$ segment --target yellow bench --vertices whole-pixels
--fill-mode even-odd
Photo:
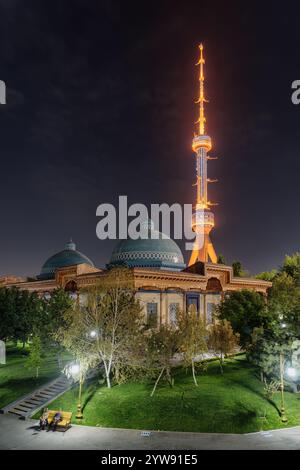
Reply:
[[[57,410],[48,410],[48,423],[50,424],[52,421],[56,413],[60,413],[62,418],[62,420],[57,423],[57,430],[59,430],[59,428],[64,428],[64,430],[67,430],[71,425],[72,412],[68,412]]]

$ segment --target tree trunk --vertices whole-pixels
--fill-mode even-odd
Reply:
[[[174,379],[171,374],[169,366],[166,370],[167,379],[170,387],[173,388],[174,384]]]
[[[36,379],[38,379],[39,375],[39,367],[36,367]]]
[[[198,386],[197,377],[196,379],[195,370],[194,360],[192,358],[192,373],[194,382],[196,386]]]
[[[222,354],[219,359],[219,361],[221,373],[223,376],[224,371],[223,370],[223,359]]]
[[[150,396],[152,397],[154,394],[156,390],[158,384],[162,376],[165,369],[165,367],[163,367],[155,383],[151,393]]]
[[[105,370],[105,375],[107,386],[107,388],[111,388],[110,373],[110,369],[108,365],[107,366],[106,361],[103,361],[104,366]]]
[[[107,388],[111,388],[111,383],[109,373],[107,373],[106,376]]]

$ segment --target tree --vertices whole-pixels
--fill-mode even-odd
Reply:
[[[56,355],[59,368],[62,366],[61,355],[63,349],[60,343],[56,339],[56,335],[58,330],[66,327],[65,317],[65,313],[73,308],[74,302],[63,288],[59,288],[52,291],[51,295],[48,299],[43,299],[43,303],[39,317],[37,328],[38,333],[44,345],[55,346]]]
[[[143,329],[144,318],[141,307],[135,296],[132,271],[127,268],[116,268],[111,270],[100,279],[99,283],[81,292],[82,302],[76,303],[74,307],[64,313],[64,326],[59,328],[55,336],[58,341],[76,357],[86,358],[91,366],[101,363],[104,368],[107,387],[111,388],[111,374],[117,369],[119,364],[130,363],[130,358]]]
[[[219,264],[226,265],[226,261],[224,255],[220,254],[218,256],[217,263]]]
[[[38,334],[38,325],[42,314],[43,306],[43,301],[38,296],[37,292],[30,292],[26,290],[17,290],[15,298],[15,314],[16,322],[14,335],[14,339],[22,342],[24,349],[26,343],[33,335]]]
[[[270,271],[266,271],[256,275],[255,278],[258,279],[267,281],[272,282],[278,274],[278,270],[276,269],[274,269]]]
[[[300,339],[300,288],[297,281],[285,272],[282,272],[274,279],[272,287],[269,294],[268,303],[268,312],[272,322],[268,327],[273,333],[276,329],[277,334],[283,327],[285,334],[287,334],[291,337]]]
[[[195,358],[203,354],[207,351],[207,332],[203,321],[197,311],[195,305],[191,305],[187,314],[183,311],[179,312],[177,325],[179,330],[179,350],[182,354],[183,362],[186,367],[191,367],[193,379],[196,386],[198,386],[198,384],[195,372]]]
[[[291,256],[286,255],[283,265],[281,268],[281,272],[285,273],[294,279],[299,286],[300,280],[300,253],[298,252]]]
[[[254,330],[252,344],[248,351],[248,359],[261,371],[261,381],[267,383],[267,379],[272,382],[273,380],[278,381],[280,378],[280,356],[281,354],[285,363],[297,368],[299,375],[300,367],[299,361],[300,353],[300,341],[297,339],[286,330],[286,329],[279,326],[276,328],[265,330],[262,328],[258,328]],[[285,382],[287,382],[294,391],[298,390],[292,379],[285,375]]]
[[[10,339],[16,341],[20,340],[24,344],[33,333],[40,314],[41,302],[36,292],[31,292],[24,290],[17,289],[16,287],[8,288],[0,288],[0,339],[6,341]]]
[[[172,376],[172,369],[174,366],[174,354],[179,351],[180,338],[179,340],[180,335],[179,330],[175,325],[161,325],[160,330],[151,330],[147,338],[147,346],[146,351],[147,355],[146,362],[146,367],[149,375],[156,375],[156,380],[153,388],[151,394],[152,397],[156,390],[158,384],[164,375],[171,388],[174,384],[174,379]]]
[[[29,355],[26,361],[26,366],[30,369],[35,369],[36,373],[36,378],[40,377],[39,376],[39,370],[42,364],[42,347],[40,338],[38,336],[34,336],[30,345],[30,350]]]
[[[218,318],[222,320],[228,320],[232,326],[234,332],[239,334],[240,338],[240,343],[242,347],[246,347],[251,343],[252,337],[252,333],[254,328],[267,325],[269,321],[269,318],[265,300],[260,294],[254,291],[245,289],[243,290],[233,292],[220,303],[216,310]]]
[[[4,287],[0,288],[0,340],[6,341],[9,339],[13,339],[14,337],[16,321],[16,314],[14,306],[13,298],[12,294],[16,291],[15,287],[10,290]]]
[[[235,352],[238,346],[239,342],[239,334],[233,332],[230,322],[226,320],[221,320],[209,326],[209,330],[208,343],[210,349],[215,352],[219,360],[220,368],[222,375],[223,373],[223,365],[224,359],[227,355]]]
[[[232,263],[233,273],[234,277],[245,277],[247,275],[247,271],[244,270],[240,261],[235,261]]]

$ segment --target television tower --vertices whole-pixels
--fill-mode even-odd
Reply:
[[[199,106],[199,117],[196,123],[199,127],[193,138],[192,147],[196,157],[196,181],[197,193],[195,209],[192,218],[192,229],[196,234],[196,238],[189,263],[191,265],[198,261],[205,262],[210,261],[217,264],[217,256],[210,238],[210,233],[214,225],[214,215],[210,208],[215,205],[208,200],[208,183],[217,181],[211,180],[207,177],[207,160],[212,159],[208,154],[212,147],[211,139],[205,132],[205,126],[206,120],[204,110],[204,105],[207,101],[204,95],[204,67],[205,61],[203,55],[203,45],[199,44],[200,53],[200,57],[199,61],[196,65],[200,67],[199,80],[199,98],[196,102]]]

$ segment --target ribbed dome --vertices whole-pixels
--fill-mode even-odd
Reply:
[[[55,277],[55,269],[85,263],[91,265],[89,266],[94,266],[92,261],[88,257],[76,250],[76,245],[71,241],[66,244],[65,249],[55,254],[45,261],[42,267],[41,272],[37,277],[39,280],[46,279],[50,279]]]
[[[154,229],[153,222],[149,220],[143,224],[141,232],[143,237],[136,240],[131,239],[121,240],[117,245],[113,251],[109,265],[109,266],[122,265],[126,265],[130,267],[151,267],[159,269],[180,270],[184,269],[185,265],[182,253],[180,249],[176,243],[165,235],[155,230]]]

